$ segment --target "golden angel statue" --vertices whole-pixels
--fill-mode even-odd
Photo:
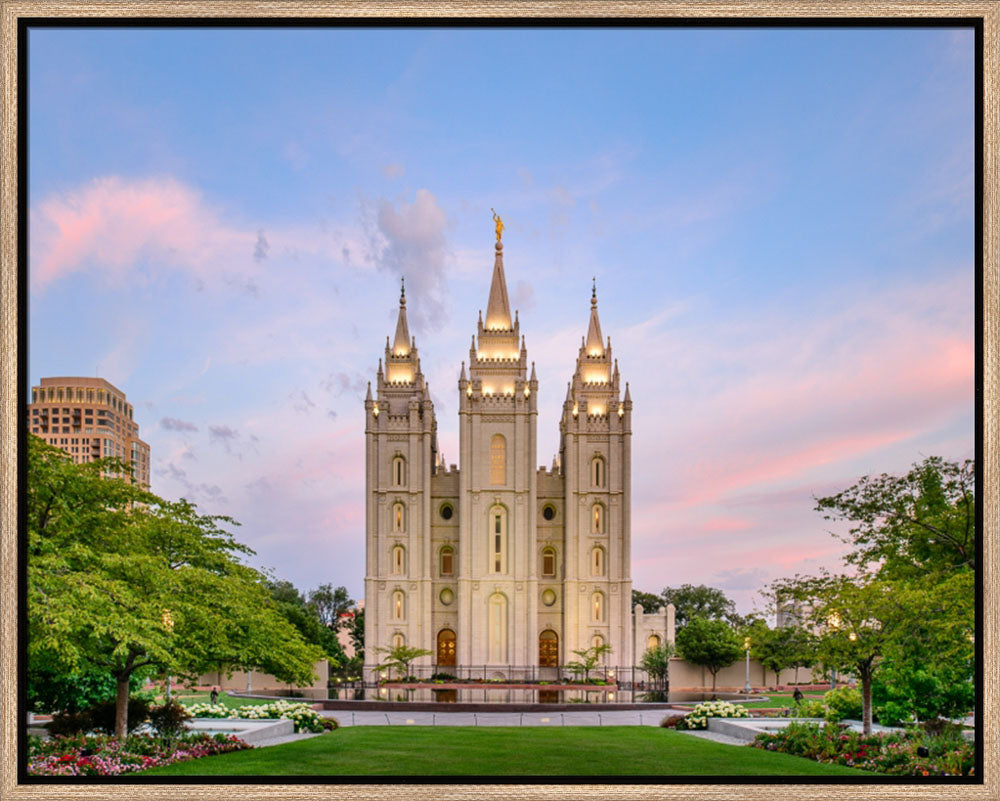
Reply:
[[[493,214],[493,219],[495,223],[496,234],[497,238],[497,242],[501,242],[502,233],[504,229],[504,225],[501,219],[497,213],[491,207],[491,211]]]

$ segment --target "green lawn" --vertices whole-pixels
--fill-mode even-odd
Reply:
[[[261,705],[272,703],[274,699],[261,699],[232,697],[220,691],[217,703],[231,709],[252,705]],[[185,705],[190,706],[196,703],[210,703],[210,692],[173,692],[173,698]],[[304,699],[286,699],[292,701]],[[162,702],[162,695],[158,700]]]
[[[348,727],[308,739],[276,746],[199,759],[145,771],[142,775],[269,775],[280,776],[305,775],[502,775],[525,776],[625,775],[872,775],[862,771],[757,749],[724,745],[667,729],[642,727],[401,727]]]

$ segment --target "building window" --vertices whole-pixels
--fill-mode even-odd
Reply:
[[[553,520],[556,514],[555,506],[548,504],[543,507],[542,513],[543,517],[547,522]]]
[[[403,575],[405,572],[405,551],[404,547],[400,545],[395,545],[392,550],[392,572],[396,575]]]
[[[446,520],[450,520],[453,516],[454,510],[451,504],[445,503],[440,508],[440,515],[442,519]]]
[[[497,434],[492,437],[490,449],[490,483],[493,485],[504,485],[506,482],[506,461],[505,457],[506,445],[504,436]]]
[[[392,465],[392,477],[393,485],[399,487],[405,486],[406,480],[406,463],[404,457],[400,456],[396,456],[393,460]]]
[[[395,648],[402,648],[405,644],[405,638],[403,634],[398,632],[393,635],[392,642],[392,646]]]
[[[492,664],[507,663],[507,599],[503,594],[497,593],[490,597],[488,612],[488,661]]]
[[[392,529],[394,533],[398,533],[405,532],[405,508],[402,502],[397,502],[393,504],[392,511]]]
[[[605,573],[605,569],[604,550],[599,547],[592,548],[592,559],[591,563],[593,576],[603,576]]]
[[[490,563],[490,573],[506,573],[507,514],[503,506],[493,506],[489,513]]]
[[[651,634],[647,640],[647,650],[653,650],[659,648],[661,641],[659,636],[655,634]]]
[[[592,596],[592,620],[595,622],[603,622],[604,618],[604,595],[600,592],[595,592]]]
[[[556,574],[556,557],[555,548],[548,547],[543,549],[542,554],[542,575],[546,577],[554,577]]]
[[[405,594],[400,590],[393,591],[392,600],[392,616],[393,620],[401,621],[405,619]]]
[[[602,457],[598,456],[592,460],[591,467],[591,480],[593,488],[604,488],[606,481],[606,473],[604,461]]]
[[[605,520],[604,507],[599,503],[593,504],[591,517],[592,523],[592,533],[597,534],[603,534],[605,530]]]
[[[539,667],[556,667],[558,664],[558,635],[553,630],[545,630],[539,634]]]
[[[592,637],[591,646],[594,648],[598,648],[604,645],[604,640],[602,636],[598,634]],[[606,655],[602,655],[600,658],[600,663],[603,664],[605,663]]]
[[[440,576],[449,576],[453,574],[453,562],[454,552],[452,546],[443,546],[440,551]]]

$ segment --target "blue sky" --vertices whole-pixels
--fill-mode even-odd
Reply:
[[[813,509],[812,497],[847,487],[864,473],[900,471],[929,454],[959,459],[973,456],[974,127],[972,31],[953,29],[385,29],[292,30],[38,29],[29,33],[30,377],[100,374],[127,392],[153,456],[153,490],[241,520],[240,537],[258,551],[257,561],[305,589],[329,581],[361,594],[363,573],[362,397],[395,319],[400,275],[407,277],[409,319],[437,408],[441,446],[451,462],[457,458],[457,375],[489,289],[493,235],[490,208],[504,216],[508,287],[540,379],[539,464],[549,464],[558,446],[558,412],[588,318],[591,277],[596,276],[602,322],[634,397],[633,572],[635,587],[653,592],[684,580],[724,587],[746,612],[771,577],[835,566],[843,548]]]

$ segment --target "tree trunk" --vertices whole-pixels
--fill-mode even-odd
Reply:
[[[716,687],[717,671],[711,671],[713,679],[712,687],[712,691],[713,695],[714,695],[716,691]]]
[[[117,675],[117,686],[115,716],[115,737],[124,740],[127,735],[127,725],[128,705],[130,690],[129,673],[121,673]]]
[[[870,667],[866,666],[859,671],[862,685],[863,717],[863,734],[867,736],[871,734],[872,722],[872,679]]]

